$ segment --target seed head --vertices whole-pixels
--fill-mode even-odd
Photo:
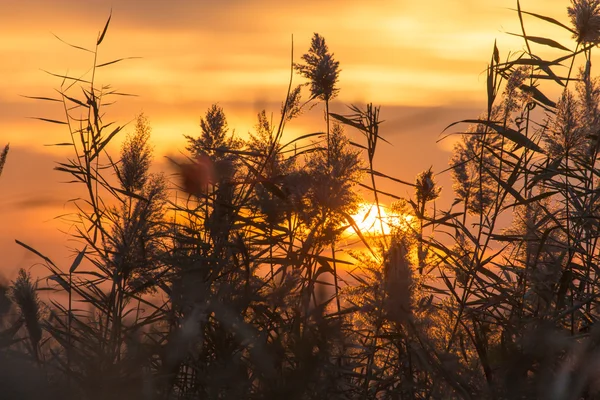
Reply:
[[[324,38],[317,33],[315,33],[312,39],[311,47],[308,52],[301,57],[307,64],[294,64],[294,68],[302,75],[310,80],[311,94],[313,99],[318,98],[324,101],[328,101],[337,95],[339,90],[335,86],[337,82],[339,74],[339,62],[333,59],[333,54],[329,52]]]
[[[575,29],[574,37],[578,43],[598,43],[600,40],[600,0],[571,0],[571,7],[567,8],[568,14]]]
[[[389,318],[400,323],[406,320],[411,313],[412,291],[412,270],[408,258],[408,251],[406,245],[400,241],[392,244],[386,258],[384,269],[384,286],[387,296],[384,304],[384,308]]]
[[[13,299],[19,309],[26,326],[34,352],[37,358],[37,348],[42,336],[42,330],[39,323],[40,315],[40,306],[37,294],[37,285],[31,281],[31,276],[24,269],[20,269],[17,278],[13,283],[11,293]]]
[[[434,200],[438,197],[442,187],[437,187],[436,183],[433,178],[433,173],[431,167],[430,169],[421,173],[417,176],[416,183],[416,192],[417,198],[419,202],[426,202]]]
[[[147,119],[142,113],[137,118],[135,133],[128,135],[121,149],[121,163],[119,169],[119,178],[124,189],[131,192],[138,191],[142,189],[146,182],[148,177],[148,172],[152,158],[152,151],[149,144],[151,129]]]

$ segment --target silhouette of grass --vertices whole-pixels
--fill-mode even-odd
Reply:
[[[517,7],[525,49],[503,60],[495,43],[487,70],[487,102],[482,115],[450,124],[447,129],[464,126],[449,163],[455,200],[447,210],[435,205],[442,192],[432,168],[426,169],[411,182],[384,174],[373,167],[383,126],[378,105],[351,105],[347,114],[329,113],[329,103],[342,89],[336,86],[340,71],[322,36],[316,34],[302,64],[295,64],[292,50],[289,87],[278,116],[260,111],[254,133],[245,141],[228,128],[226,110],[215,104],[202,116],[199,136],[188,136],[187,161],[172,160],[177,171],[173,179],[148,172],[152,161],[150,119],[141,114],[116,155],[110,154],[108,144],[127,128],[108,122],[106,103],[123,93],[98,83],[103,69],[123,61],[98,62],[99,51],[109,29],[110,16],[91,50],[73,46],[94,56],[93,65],[85,76],[50,74],[61,80],[57,98],[39,96],[32,99],[62,103],[64,116],[38,119],[66,127],[73,155],[56,166],[83,190],[74,205],[72,238],[81,245],[71,265],[64,268],[23,242],[17,243],[40,257],[49,274],[36,283],[24,269],[10,286],[0,285],[0,386],[10,398],[137,399],[506,399],[545,398],[598,398],[599,217],[600,83],[592,74],[591,56],[597,42],[600,8],[595,0],[573,0],[567,14],[573,27]],[[286,126],[319,100],[326,108],[322,126],[285,144],[281,142]],[[536,18],[571,32],[575,51],[553,39],[526,34],[524,18]],[[381,234],[366,234],[354,218],[364,196],[373,196]],[[352,228],[365,249],[347,251],[355,261],[339,256],[345,250],[343,233]],[[414,194],[404,197],[379,190],[382,178],[410,187]],[[532,50],[548,45],[565,55],[546,61]],[[365,143],[349,142],[344,129],[360,131]],[[394,202],[385,215],[397,215],[384,222],[381,201],[387,197]],[[30,386],[13,378],[18,369],[33,379]],[[554,84],[563,92],[556,101],[544,94]],[[294,87],[294,70],[309,81]],[[344,284],[340,266],[346,265],[351,283]],[[48,301],[39,301],[39,290],[49,291]],[[0,155],[0,173],[9,147]],[[308,101],[302,101],[304,87],[308,86]],[[556,73],[564,65],[569,67],[568,74]]]

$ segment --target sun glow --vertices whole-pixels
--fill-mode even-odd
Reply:
[[[409,229],[411,224],[414,220],[413,215],[394,215],[392,211],[388,207],[380,205],[378,210],[376,205],[372,203],[362,203],[359,208],[358,212],[352,216],[357,226],[363,235],[377,236],[386,235],[390,235],[395,229],[404,231]],[[349,235],[354,235],[356,230],[350,225],[345,232]]]

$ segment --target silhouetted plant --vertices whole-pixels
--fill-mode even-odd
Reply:
[[[0,155],[0,176],[2,173],[3,169],[6,162],[7,157],[9,149],[9,144],[7,144]]]
[[[134,132],[126,137],[116,162],[106,149],[123,127],[109,128],[102,114],[106,96],[120,93],[96,84],[96,70],[115,63],[94,63],[90,80],[65,76],[57,98],[38,97],[64,105],[64,120],[42,119],[68,127],[74,155],[56,167],[79,183],[86,194],[74,203],[73,236],[83,247],[66,270],[24,243],[18,243],[41,257],[49,272],[51,294],[46,306],[37,297],[40,289],[22,269],[10,290],[0,285],[0,371],[27,348],[31,355],[22,368],[36,368],[41,388],[67,388],[72,398],[206,399],[221,398],[373,399],[482,398],[596,398],[600,272],[598,171],[600,90],[591,70],[591,52],[598,41],[598,1],[572,1],[568,11],[573,27],[517,7],[518,18],[530,16],[567,30],[575,38],[574,51],[549,38],[528,35],[521,26],[526,49],[502,61],[495,45],[487,72],[488,101],[480,118],[468,119],[450,161],[455,200],[448,210],[437,206],[441,191],[431,167],[409,182],[378,172],[373,165],[381,134],[380,107],[351,105],[349,115],[329,113],[329,102],[337,95],[339,66],[320,35],[314,34],[310,50],[292,68],[309,80],[311,96],[306,104],[300,101],[301,86],[290,85],[279,115],[271,117],[263,110],[247,142],[230,132],[224,110],[215,103],[201,119],[199,137],[187,136],[190,161],[174,161],[184,195],[169,190],[166,177],[148,172],[152,157],[149,120],[139,115]],[[325,102],[326,144],[318,131],[282,144],[284,130],[312,99]],[[359,186],[374,198],[381,232],[366,236],[354,219],[362,194]],[[349,226],[367,250],[352,252],[354,264],[338,257]],[[379,178],[412,187],[412,194],[406,198],[379,190]],[[564,52],[562,58],[545,60],[531,50],[541,44]],[[367,143],[349,142],[343,127],[361,132]],[[555,102],[544,94],[548,85],[560,85],[561,97]],[[349,265],[350,284],[342,285],[339,265]],[[385,226],[381,199],[393,198]],[[96,58],[108,26],[108,21],[91,52]],[[581,53],[584,65],[575,79],[570,76]],[[571,63],[566,78],[557,72],[562,62]]]
[[[41,316],[40,311],[40,305],[37,294],[37,285],[31,281],[30,275],[24,270],[20,268],[17,278],[12,284],[10,294],[14,302],[17,306],[20,312],[21,317],[24,322],[27,331],[30,344],[30,348],[35,360],[39,361],[39,347],[42,336],[42,330],[40,320]]]
[[[294,68],[302,75],[310,80],[311,99],[319,99],[323,101],[328,102],[337,95],[339,90],[336,86],[339,74],[339,62],[333,59],[333,53],[330,53],[324,38],[317,33],[315,33],[312,39],[310,48],[308,52],[301,57],[306,64],[294,64]]]

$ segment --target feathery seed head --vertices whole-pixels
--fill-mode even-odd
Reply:
[[[408,258],[408,251],[405,243],[399,242],[394,242],[387,254],[384,266],[384,287],[387,295],[384,308],[389,318],[397,322],[402,322],[406,320],[411,313],[412,291],[412,270]]]
[[[339,74],[339,62],[333,59],[333,54],[329,52],[324,38],[317,33],[315,33],[312,39],[311,46],[308,53],[304,54],[302,57],[306,64],[294,64],[294,68],[302,75],[310,80],[310,85],[312,98],[317,98],[324,101],[328,101],[336,96],[339,91],[335,86],[338,80]]]
[[[600,0],[571,0],[572,6],[567,8],[568,14],[576,33],[572,36],[576,39],[578,43],[596,43],[600,41]]]
[[[121,149],[121,164],[119,170],[119,176],[122,186],[125,190],[133,192],[141,190],[146,182],[148,177],[148,171],[151,163],[152,153],[148,143],[151,131],[147,118],[141,113],[137,119],[135,130],[134,134],[128,135]]]
[[[25,322],[30,339],[35,352],[37,352],[37,345],[41,339],[42,335],[42,330],[39,322],[40,316],[40,306],[37,294],[37,285],[31,281],[31,275],[21,268],[18,273],[17,279],[12,283],[11,294],[14,301],[17,305],[20,311],[22,317]]]
[[[419,202],[426,202],[434,200],[438,197],[442,187],[437,187],[436,183],[433,178],[433,173],[431,167],[428,170],[421,173],[417,176],[416,183],[416,192],[417,198]]]

